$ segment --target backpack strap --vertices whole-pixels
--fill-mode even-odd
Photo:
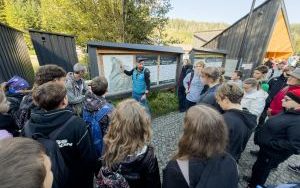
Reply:
[[[72,115],[66,122],[57,129],[56,129],[49,134],[49,138],[54,140],[55,139],[56,139],[59,134],[73,121],[76,117],[75,115]]]
[[[194,75],[194,71],[192,69],[190,73],[191,73],[190,79],[188,83],[188,92],[190,89],[192,80],[193,80]]]
[[[111,112],[112,108],[110,104],[106,103],[108,104],[105,104],[100,110],[99,109],[95,115],[96,117],[96,121],[98,121],[98,122],[106,115]]]
[[[178,159],[176,160],[179,167],[181,171],[183,176],[184,176],[184,180],[185,179],[187,184],[189,185],[187,186],[190,186],[189,173],[189,161],[187,160],[180,160]]]

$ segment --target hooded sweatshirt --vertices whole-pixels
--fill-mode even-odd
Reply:
[[[210,159],[206,160],[196,159],[196,158],[188,160],[188,165],[189,177],[190,185],[188,185],[182,173],[176,160],[169,161],[166,167],[163,171],[163,183],[162,188],[215,188],[219,187],[226,188],[238,188],[238,174],[236,162],[228,153],[223,154],[223,155],[210,158]]]
[[[257,124],[257,116],[256,116],[252,114],[246,109],[241,110],[235,109],[229,109],[231,110],[226,110],[223,116],[229,131],[229,142],[227,150],[235,159],[237,161],[238,161],[240,157],[242,152],[243,152],[250,137],[253,131]]]
[[[89,131],[84,121],[80,117],[75,117],[67,126],[58,136],[56,140],[66,165],[69,169],[71,174],[69,178],[70,180],[67,187],[71,187],[86,188],[93,187],[93,175],[96,159],[95,152],[91,140]],[[45,135],[49,135],[53,131],[57,129],[65,123],[73,115],[72,111],[64,109],[60,109],[58,110],[52,110],[47,112],[43,110],[39,110],[32,112],[30,122],[24,126],[28,126],[32,133],[41,133]]]

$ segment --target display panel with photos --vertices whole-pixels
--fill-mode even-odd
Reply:
[[[121,66],[123,66],[125,70],[129,70],[133,69],[134,65],[134,56],[132,55],[103,55],[103,65],[104,75],[106,78],[108,82],[108,92],[110,93],[114,93],[119,92],[128,91],[132,90],[132,77],[128,76],[122,71]]]

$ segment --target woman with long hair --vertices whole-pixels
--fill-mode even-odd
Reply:
[[[112,115],[112,120],[108,132],[104,138],[105,150],[102,163],[103,165],[99,174],[103,174],[102,172],[104,168],[108,169],[113,172],[116,172],[124,177],[131,188],[140,187],[146,188],[148,187],[155,188],[161,186],[157,159],[154,153],[154,149],[150,145],[152,132],[151,129],[151,123],[149,115],[146,113],[145,108],[132,98],[119,103]],[[102,177],[98,175],[98,185],[103,185],[103,175]]]
[[[238,175],[236,162],[231,155],[225,152],[228,138],[228,132],[223,118],[216,110],[204,105],[198,105],[190,108],[187,112],[184,119],[184,127],[183,134],[178,145],[178,151],[173,160],[169,161],[163,173],[163,188],[181,188],[196,187],[207,188],[214,187],[233,188],[238,187]]]

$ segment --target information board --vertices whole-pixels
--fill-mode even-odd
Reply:
[[[225,68],[225,72],[224,76],[231,77],[236,68],[238,61],[239,60],[233,59],[226,59]]]
[[[162,84],[175,82],[177,66],[177,60],[176,56],[160,56],[159,74],[159,84]]]

